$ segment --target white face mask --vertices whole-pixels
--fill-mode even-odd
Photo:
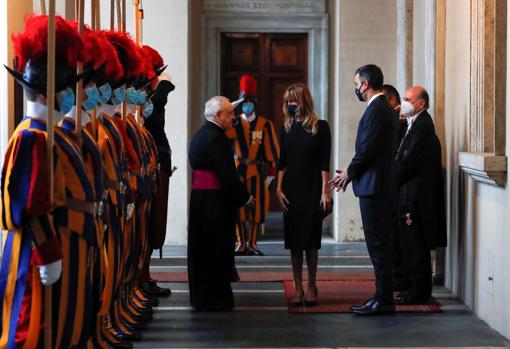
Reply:
[[[414,105],[407,101],[403,101],[401,105],[400,114],[406,117],[412,117],[414,114]]]

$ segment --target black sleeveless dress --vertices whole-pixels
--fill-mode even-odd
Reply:
[[[284,214],[284,237],[286,249],[305,249],[321,247],[322,221],[319,209],[322,190],[322,171],[329,171],[331,148],[331,133],[327,121],[319,119],[317,135],[313,135],[302,127],[302,123],[294,122],[288,133],[282,127],[281,140],[281,155],[278,170],[286,170],[282,184],[282,190],[289,201],[287,214]]]

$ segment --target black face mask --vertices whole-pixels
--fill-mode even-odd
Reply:
[[[363,97],[363,93],[366,92],[366,88],[362,93],[360,90],[361,89],[355,88],[355,93],[359,100],[359,101],[363,102],[364,101]]]
[[[298,105],[292,104],[288,104],[287,106],[287,110],[290,115],[290,116],[294,118],[296,115],[298,107]]]

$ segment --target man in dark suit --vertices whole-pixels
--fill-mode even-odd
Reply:
[[[403,253],[400,246],[400,234],[398,213],[398,209],[396,206],[392,216],[392,227],[391,225],[392,238],[393,276],[393,287],[394,291],[402,291],[406,289],[404,270],[402,263],[403,263]],[[396,146],[398,147],[400,141],[407,129],[407,120],[401,113],[401,98],[399,93],[393,85],[384,84],[382,90],[389,104],[395,111],[395,115],[399,120],[398,134]]]
[[[427,110],[429,106],[429,97],[427,92],[423,87],[417,86],[407,89],[403,104],[403,110],[407,110],[406,114],[408,126],[405,134],[401,140],[396,154],[397,181],[399,192],[399,211],[400,245],[403,252],[405,282],[407,286],[407,292],[402,293],[397,299],[398,303],[413,304],[428,303],[432,290],[432,274],[430,250],[440,246],[446,246],[446,224],[444,194],[441,159],[441,146],[435,132],[433,121]]]
[[[397,90],[394,86],[389,84],[385,84],[382,88],[382,91],[391,107],[395,110],[397,116],[400,116],[401,100],[400,95]]]
[[[236,171],[231,143],[225,134],[225,130],[231,129],[234,116],[232,105],[226,97],[217,96],[210,99],[206,104],[204,114],[207,121],[192,138],[189,151],[189,161],[193,170],[188,231],[188,271],[191,306],[201,311],[213,311],[232,310],[234,303],[231,282],[234,265],[234,251],[236,212],[239,207],[253,208],[254,200],[240,180]]]
[[[394,169],[394,159],[397,129],[397,120],[394,109],[389,105],[382,91],[383,81],[383,75],[381,69],[375,65],[365,65],[357,70],[354,77],[355,92],[360,101],[366,101],[368,105],[359,123],[355,148],[355,154],[348,168],[337,170],[337,174],[330,183],[338,190],[344,191],[352,180],[354,193],[359,199],[365,239],[376,276],[376,291],[374,297],[364,305],[352,307],[354,313],[365,315],[394,312],[392,281],[391,216],[394,209],[396,192]]]

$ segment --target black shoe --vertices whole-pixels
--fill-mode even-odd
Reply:
[[[377,301],[374,301],[374,302],[368,305],[366,305],[358,309],[353,309],[353,313],[361,315],[373,315],[386,314],[390,314],[395,312],[395,305],[393,304],[383,304]]]
[[[149,297],[147,301],[144,302],[146,306],[151,307],[157,307],[159,304],[159,302],[158,298],[154,297]]]
[[[128,334],[118,334],[117,336],[120,340],[125,341],[140,341],[142,340],[142,336],[141,332],[137,331],[133,331],[132,333]]]
[[[166,287],[159,287],[155,280],[150,280],[149,283],[156,291],[159,295],[159,297],[170,297],[171,293],[172,295],[172,290]]]
[[[143,290],[148,296],[153,297],[160,297],[165,298],[170,296],[171,294],[171,290],[167,288],[163,288],[158,286],[155,281],[148,281],[141,285]]]
[[[114,343],[107,341],[109,345],[113,348],[118,349],[129,349],[133,348],[133,344],[127,341],[126,341],[119,339],[118,339],[119,341],[115,343]]]
[[[367,306],[371,306],[375,301],[374,299],[370,299],[366,301],[364,305],[354,306],[351,307],[351,309],[352,311],[361,309],[362,308]]]
[[[259,256],[264,256],[264,253],[260,250],[259,249],[254,247],[250,247],[248,251],[248,255]]]
[[[235,256],[243,256],[247,255],[247,250],[245,249],[241,250],[236,250],[235,252]]]

